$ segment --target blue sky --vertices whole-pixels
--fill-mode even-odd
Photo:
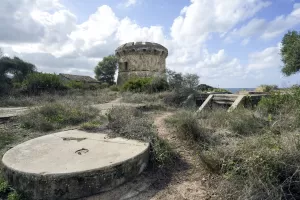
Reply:
[[[0,8],[1,29],[0,36],[0,46],[8,56],[18,56],[36,65],[40,71],[47,72],[80,74],[94,76],[93,69],[97,63],[105,56],[111,54],[120,45],[126,42],[137,41],[149,41],[161,43],[169,49],[169,56],[167,60],[167,67],[176,71],[184,73],[196,73],[201,77],[199,82],[221,87],[255,87],[261,84],[276,84],[282,87],[300,83],[299,74],[289,77],[284,77],[280,71],[282,64],[280,54],[281,39],[288,30],[300,30],[300,0],[158,0],[28,0],[2,0],[2,8]]]

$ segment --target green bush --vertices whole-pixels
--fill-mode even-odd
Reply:
[[[83,89],[84,85],[84,83],[79,81],[68,81],[66,84],[67,87],[73,89]]]
[[[261,85],[255,89],[255,91],[260,92],[270,92],[276,90],[278,90],[278,86],[276,85]]]
[[[260,101],[258,105],[258,108],[262,111],[268,113],[273,113],[271,114],[278,113],[285,105],[289,105],[291,107],[298,107],[300,102],[300,89],[295,89],[293,90],[292,90],[288,93],[285,94],[280,92],[271,92],[270,96],[266,97],[263,97]]]
[[[111,92],[112,91],[116,91],[116,92],[120,90],[120,89],[117,85],[113,85],[111,86],[110,87]]]
[[[168,90],[169,86],[167,81],[166,78],[162,77],[154,77],[151,81],[147,87],[147,92],[150,93],[155,93],[164,91]]]
[[[22,200],[21,194],[20,196],[16,191],[9,193],[8,197],[7,195],[7,200]]]
[[[61,90],[66,89],[66,87],[63,83],[59,76],[55,74],[41,73],[33,73],[29,75],[28,75],[24,81],[23,84],[27,91],[27,92],[34,93],[38,93],[44,91],[50,91]]]
[[[29,113],[25,115],[20,117],[21,126],[24,128],[28,128],[37,130],[42,131],[50,131],[56,129],[62,128],[68,125],[76,125],[81,123],[86,122],[94,118],[98,115],[99,111],[94,108],[80,104],[71,102],[66,102],[64,103],[51,103],[44,106],[32,109]]]
[[[9,193],[10,189],[8,184],[1,176],[0,179],[0,197],[5,195]]]
[[[108,114],[108,118],[109,122],[108,127],[113,130],[112,136],[118,136],[130,139],[141,140],[139,141],[149,142],[151,146],[150,160],[154,168],[163,168],[171,166],[173,164],[176,157],[170,146],[164,141],[158,137],[156,132],[146,115],[145,115],[139,110],[135,108],[120,107],[112,108]]]
[[[147,78],[134,78],[129,80],[125,83],[124,84],[122,88],[123,91],[141,92],[147,91],[150,84],[151,84],[152,78],[145,77]]]

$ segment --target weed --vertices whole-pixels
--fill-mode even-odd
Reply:
[[[80,127],[80,129],[88,131],[94,131],[98,129],[102,124],[102,122],[98,121],[91,121],[83,123]]]
[[[96,109],[89,106],[84,106],[84,105],[72,102],[67,102],[63,103],[54,103],[50,104],[40,107],[31,109],[29,113],[25,115],[20,117],[20,121],[23,128],[33,129],[46,132],[46,131],[50,131],[56,129],[62,128],[69,125],[76,125],[94,118],[98,115],[99,111]]]
[[[154,168],[163,168],[171,166],[171,164],[174,164],[174,160],[176,157],[174,153],[168,144],[164,141],[158,137],[152,125],[149,121],[148,117],[139,110],[135,108],[117,107],[110,110],[108,114],[108,118],[109,122],[108,127],[115,132],[110,134],[113,136],[120,136],[125,138],[138,140],[150,143],[151,147],[151,151],[150,158],[152,164]]]
[[[200,125],[198,121],[197,117],[194,112],[188,111],[182,111],[170,117],[171,118],[166,119],[166,122],[173,125],[175,128],[177,133],[184,139],[188,139],[197,141],[201,141],[203,142],[208,140],[207,131],[202,127]]]

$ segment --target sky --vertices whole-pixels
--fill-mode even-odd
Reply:
[[[286,87],[296,84],[300,84],[300,73],[287,78],[281,72],[282,64],[280,52],[282,36],[289,30],[300,31],[300,0],[158,0],[0,0],[0,47],[6,56],[17,56],[36,65],[38,71],[52,73],[67,73],[94,76],[94,67],[106,56],[112,54],[117,47],[127,42],[147,41],[160,43],[168,49],[167,68],[181,73],[195,73],[199,75],[201,83],[224,88],[237,88],[256,87],[262,84],[276,84],[281,87]]]

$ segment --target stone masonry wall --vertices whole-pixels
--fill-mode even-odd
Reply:
[[[116,50],[116,54],[119,60],[119,71],[117,84],[120,85],[124,84],[128,80],[134,77],[151,77],[155,76],[164,75],[166,71],[166,64],[167,50],[160,45],[153,43],[149,43],[153,45],[146,45],[143,47],[140,42],[138,48],[134,48],[135,46],[131,44],[130,49],[126,48],[119,48]],[[126,45],[125,43],[125,47],[127,47]]]

